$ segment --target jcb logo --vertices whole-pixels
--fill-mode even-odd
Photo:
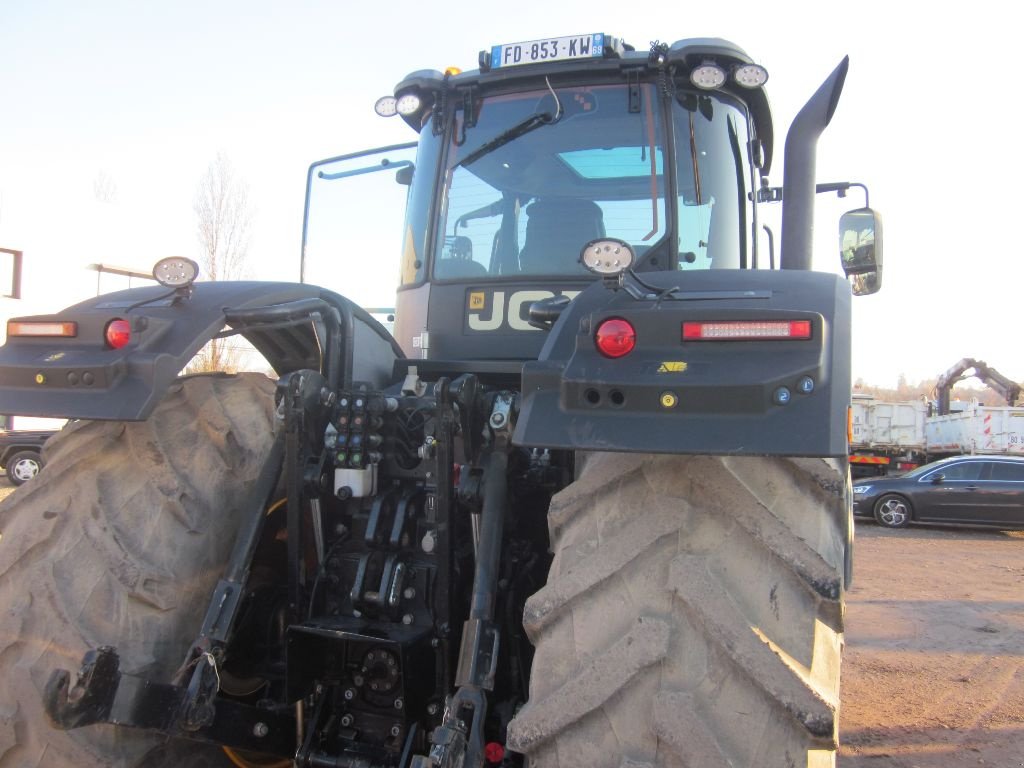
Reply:
[[[506,297],[506,291],[496,291],[489,293],[485,291],[469,291],[467,300],[468,310],[467,322],[471,331],[486,332],[501,330],[528,331],[540,330],[530,325],[527,320],[530,305],[537,301],[555,296],[556,292],[545,290],[520,290],[509,293]],[[571,299],[580,294],[579,290],[557,291],[557,293]]]

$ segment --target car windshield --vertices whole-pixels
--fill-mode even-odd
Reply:
[[[457,113],[448,152],[434,276],[441,279],[478,278],[518,275],[585,275],[578,259],[581,249],[592,239],[611,236],[628,242],[648,269],[702,269],[739,266],[743,241],[746,159],[739,147],[746,144],[745,119],[739,109],[704,95],[683,94],[664,102],[653,84],[556,88],[488,97],[480,104],[474,125],[466,125],[463,111]],[[670,102],[674,137],[666,137],[663,105]],[[671,172],[669,140],[675,140],[675,174]]]

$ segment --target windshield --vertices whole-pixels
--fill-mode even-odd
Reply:
[[[466,125],[464,112],[457,112],[448,151],[433,277],[451,279],[544,275],[580,276],[587,274],[578,261],[581,249],[594,238],[613,237],[629,242],[645,269],[701,269],[740,266],[745,245],[746,206],[746,122],[741,111],[707,95],[683,94],[664,101],[653,84],[624,84],[539,90],[489,97],[480,102],[474,125]],[[675,179],[670,178],[672,152],[665,134],[670,125],[675,152]],[[665,119],[664,104],[671,104],[671,122]]]

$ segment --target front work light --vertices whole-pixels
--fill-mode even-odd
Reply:
[[[581,251],[580,262],[592,273],[604,276],[615,276],[630,268],[634,260],[634,253],[630,245],[624,241],[612,238],[602,238],[588,242]]]
[[[416,94],[408,93],[398,97],[396,104],[397,113],[403,116],[409,116],[418,112],[422,105],[420,98]]]
[[[385,96],[378,99],[374,106],[375,113],[383,117],[390,117],[397,114],[397,99],[393,96]]]
[[[720,88],[725,82],[727,78],[725,70],[713,61],[705,60],[702,64],[697,67],[691,72],[690,77],[692,84],[699,88],[707,90]]]
[[[154,280],[165,287],[174,288],[188,287],[198,277],[199,267],[195,261],[184,257],[173,256],[158,260],[153,269]]]
[[[754,64],[739,65],[733,70],[732,75],[734,82],[745,88],[756,88],[764,85],[768,79],[768,71],[762,66]]]

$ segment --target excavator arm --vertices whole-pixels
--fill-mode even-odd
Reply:
[[[972,376],[977,378],[1004,398],[1007,404],[1011,406],[1015,405],[1021,394],[1021,386],[1004,376],[984,362],[968,358],[963,358],[939,377],[936,383],[935,389],[938,406],[938,414],[943,415],[948,414],[950,409],[950,391],[957,382]]]

